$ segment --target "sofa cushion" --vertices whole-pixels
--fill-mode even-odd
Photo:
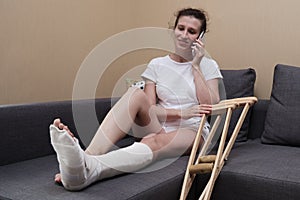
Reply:
[[[230,154],[216,182],[211,199],[218,200],[236,200],[234,199],[251,200],[255,199],[264,200],[287,200],[299,200],[300,182],[300,161],[299,156],[300,152],[300,148],[294,147],[275,145],[269,145],[261,144],[260,138],[241,143],[237,143]],[[199,183],[205,184],[203,181],[202,176],[199,179]]]
[[[54,153],[53,148],[50,143],[49,130],[49,126],[55,118],[61,118],[63,122],[67,124],[77,138],[80,138],[77,133],[82,133],[84,128],[86,135],[90,133],[95,133],[99,124],[91,123],[89,118],[90,116],[86,108],[93,104],[97,112],[97,118],[100,123],[114,102],[114,99],[106,98],[98,98],[100,99],[85,100],[48,102],[27,104],[9,105],[0,105],[0,133],[1,137],[0,144],[0,166],[3,165],[44,156],[49,155]],[[75,125],[73,117],[73,110],[75,104],[78,113],[87,118],[81,122],[81,126]],[[80,136],[84,136],[84,134],[80,134]],[[81,142],[82,148],[84,146]]]
[[[300,123],[299,125],[300,117],[300,68],[296,67],[278,64],[275,68],[274,73],[273,86],[271,95],[269,109],[268,107],[265,123],[265,127],[264,131],[262,135],[262,142],[269,144],[275,144],[296,146],[300,146]]]
[[[246,69],[236,70],[221,70],[221,72],[223,76],[223,80],[226,93],[226,98],[229,99],[241,97],[253,96],[254,94],[254,86],[256,78],[256,74],[254,69],[250,68]],[[251,109],[250,109],[241,128],[240,132],[236,140],[237,141],[246,141],[249,128]],[[232,119],[230,123],[228,133],[228,137],[230,137],[234,129],[240,115],[242,111],[242,108],[238,108],[240,109],[235,110],[232,115]]]
[[[122,200],[129,199],[133,200],[148,199],[167,199],[171,200],[179,198],[181,186],[187,163],[188,157],[181,157],[166,167],[152,171],[145,169],[146,172],[140,173],[125,174],[109,179],[94,183],[92,187],[89,187],[79,192],[71,192],[66,190],[61,186],[54,183],[53,179],[54,175],[59,171],[57,160],[55,155],[51,155],[26,161],[0,166],[0,175],[1,179],[0,184],[0,199],[9,199],[28,200],[26,199],[35,200],[47,199],[56,200],[70,199],[83,200]],[[196,199],[192,195],[190,199]]]

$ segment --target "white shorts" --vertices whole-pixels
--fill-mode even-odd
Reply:
[[[164,129],[166,133],[167,133],[178,130],[179,129],[189,129],[195,131],[197,134],[199,127],[200,123],[193,123],[193,124],[186,126],[167,126],[165,123],[162,128]],[[210,127],[208,123],[207,122],[204,126],[202,133],[202,136],[205,141],[206,141],[209,133],[209,129]]]

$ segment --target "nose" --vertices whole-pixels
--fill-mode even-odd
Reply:
[[[188,32],[189,31],[185,30],[182,32],[182,36],[185,38],[189,37],[188,36]]]

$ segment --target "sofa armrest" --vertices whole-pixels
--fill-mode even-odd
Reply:
[[[64,123],[67,124],[70,129],[79,140],[81,146],[85,147],[78,134],[80,131],[74,120],[74,106],[76,105],[76,111],[85,116],[89,114],[87,107],[94,106],[99,124],[89,124],[85,126],[79,126],[87,133],[94,134],[101,122],[117,99],[105,98],[98,98],[100,99],[79,100],[71,101],[73,100],[58,101],[37,103],[10,105],[0,105],[0,138],[1,136],[0,145],[0,166],[30,159],[46,156],[54,153],[53,148],[50,143],[49,130],[49,126],[55,118],[61,118]],[[88,123],[90,118],[87,118],[82,121]]]
[[[259,100],[253,107],[253,108],[250,120],[250,126],[248,135],[248,139],[253,139],[260,138],[264,130],[264,126],[265,122],[266,114],[270,101],[271,100],[265,99],[259,99]]]

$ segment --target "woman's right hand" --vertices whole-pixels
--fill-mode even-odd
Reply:
[[[192,61],[192,66],[197,69],[199,69],[200,63],[202,59],[205,55],[205,45],[201,39],[197,39],[194,43],[194,44],[192,48],[194,53],[194,57]]]
[[[200,117],[204,114],[209,114],[207,115],[211,114],[212,110],[212,105],[208,104],[202,104],[200,105],[196,105],[186,109],[182,110],[181,111],[180,115],[182,119],[188,119],[194,117]]]

